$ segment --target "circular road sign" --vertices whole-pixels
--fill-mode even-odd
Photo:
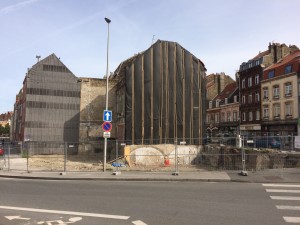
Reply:
[[[108,132],[110,132],[112,128],[112,124],[109,122],[104,122],[102,125],[102,127],[103,131]]]

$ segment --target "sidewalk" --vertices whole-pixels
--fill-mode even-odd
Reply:
[[[113,175],[112,171],[108,172],[68,172],[64,173],[60,172],[32,172],[28,173],[25,171],[0,171],[0,177],[12,178],[33,179],[56,180],[103,180],[126,181],[193,181],[216,182],[226,182],[230,181],[230,178],[226,172],[222,171],[184,172],[179,172],[179,175],[172,175],[172,172],[151,172],[129,171],[123,171],[117,175]]]
[[[5,178],[35,179],[52,180],[99,180],[122,181],[172,181],[209,182],[238,182],[261,183],[300,183],[300,169],[296,168],[291,168],[289,169],[277,169],[258,171],[248,171],[248,176],[241,176],[238,171],[197,171],[179,172],[179,175],[172,175],[172,172],[153,172],[131,171],[123,171],[118,175],[113,175],[112,171],[106,172],[68,172],[64,173],[60,172],[32,172],[28,173],[25,171],[0,171],[0,177]]]

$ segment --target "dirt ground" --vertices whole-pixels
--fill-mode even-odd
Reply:
[[[103,171],[103,165],[101,160],[94,157],[84,156],[69,156],[65,164],[64,162],[65,160],[63,156],[57,155],[45,156],[39,155],[41,156],[35,156],[28,159],[29,170],[34,171],[64,171],[66,168],[66,171]],[[119,159],[118,163],[122,165],[118,170],[125,171],[149,171],[153,172],[158,171],[156,172],[163,171],[172,171],[175,169],[174,165],[167,165],[169,166],[161,165],[149,166],[135,165],[131,165],[130,167],[126,164],[124,159]],[[180,166],[182,171],[192,171],[199,170],[201,169],[194,166]],[[116,167],[112,166],[112,161],[108,161],[105,169],[113,171],[116,170]]]
[[[81,158],[69,156],[65,164],[65,160],[64,156],[56,155],[52,155],[50,156],[36,156],[29,158],[28,162],[30,170],[37,170],[58,171],[62,171],[65,169],[69,171],[94,171],[101,170],[103,169],[103,165],[101,160],[98,160],[86,157],[79,157]],[[108,170],[110,167],[110,165],[108,165]]]

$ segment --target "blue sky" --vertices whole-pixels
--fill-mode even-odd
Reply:
[[[27,69],[36,63],[36,55],[41,55],[43,59],[54,52],[77,77],[89,77],[102,78],[106,71],[107,25],[103,17],[107,17],[112,20],[110,27],[110,71],[114,71],[120,62],[150,47],[153,38],[177,42],[205,63],[207,74],[223,72],[233,77],[240,64],[252,58],[261,51],[267,50],[269,42],[273,42],[300,45],[299,13],[300,5],[299,0],[185,0],[0,0],[0,76],[1,80],[0,113],[12,111],[16,95],[20,90]]]

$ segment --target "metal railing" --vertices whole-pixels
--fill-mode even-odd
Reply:
[[[206,145],[188,145],[183,141],[176,142],[172,144],[168,143],[148,145],[132,145],[120,140],[108,140],[107,158],[107,171],[154,171],[159,172],[166,171],[173,172],[203,170],[256,170],[300,167],[300,154],[293,146],[294,137],[289,139],[288,138],[275,136],[282,142],[279,149],[275,142],[269,145],[270,140],[259,137],[252,139],[244,137],[234,140],[232,139],[222,140],[218,143],[211,143],[206,140],[202,140]],[[80,172],[89,171],[100,172],[103,168],[103,140],[90,142],[72,143],[62,143],[57,142],[45,143],[27,142],[19,143],[6,143],[3,147],[5,150],[4,158],[6,163],[0,169],[5,170],[36,171],[45,171],[66,172],[76,171]],[[283,140],[290,140],[289,145],[283,145]],[[267,138],[276,138],[271,136]]]

